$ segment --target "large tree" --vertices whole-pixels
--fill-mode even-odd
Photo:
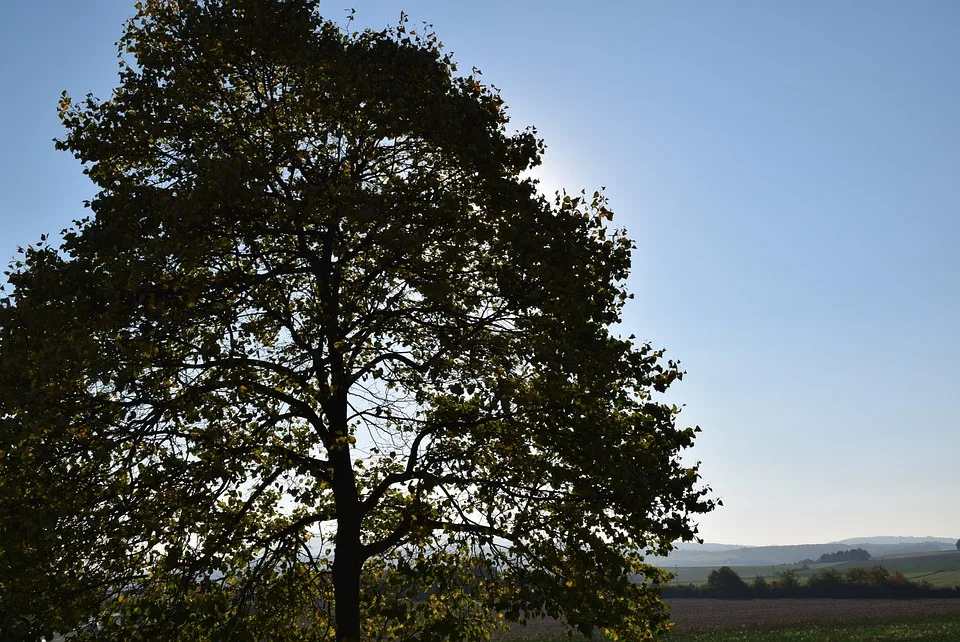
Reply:
[[[56,145],[75,154],[98,189],[89,216],[63,232],[62,243],[30,245],[12,266],[0,318],[0,627],[27,635],[99,621],[101,637],[129,639],[479,639],[498,623],[541,614],[562,615],[574,627],[600,626],[629,639],[644,639],[667,619],[654,585],[665,576],[643,556],[667,553],[675,540],[695,538],[694,517],[714,507],[694,468],[679,460],[697,430],[676,425],[678,409],[656,398],[682,374],[660,351],[612,333],[621,316],[633,242],[615,228],[603,194],[543,198],[524,172],[539,163],[543,147],[532,129],[510,134],[503,100],[473,74],[464,78],[431,32],[416,33],[404,20],[392,30],[348,32],[320,17],[316,0],[143,0],[120,40],[120,84],[108,99],[61,100],[60,114],[67,133]]]

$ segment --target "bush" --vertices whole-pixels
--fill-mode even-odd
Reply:
[[[847,581],[853,584],[867,584],[869,575],[868,570],[863,567],[855,567],[847,570],[846,575]]]
[[[757,575],[750,584],[750,590],[754,598],[755,597],[764,597],[770,592],[770,585],[764,577]]]
[[[875,566],[871,567],[857,567],[848,569],[846,573],[846,578],[847,582],[860,585],[877,586],[887,586],[894,582],[893,578],[890,574],[888,570],[880,566]]]
[[[819,570],[807,579],[805,588],[807,592],[813,595],[825,597],[836,597],[845,591],[844,583],[845,585],[844,575],[836,569],[830,568]]]
[[[844,583],[844,577],[842,573],[836,569],[832,568],[826,568],[818,571],[811,575],[807,580],[807,586],[827,586],[832,587],[840,585]]]
[[[886,586],[891,584],[891,577],[889,571],[885,568],[881,566],[875,566],[868,569],[868,583],[877,586]]]
[[[798,588],[800,584],[795,572],[791,570],[788,570],[781,573],[776,581],[777,585],[783,588],[790,589]]]

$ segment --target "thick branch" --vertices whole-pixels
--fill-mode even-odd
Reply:
[[[386,493],[389,488],[394,484],[413,479],[416,465],[419,458],[419,448],[424,439],[434,432],[439,427],[435,424],[420,431],[416,436],[411,446],[406,466],[403,472],[388,474],[373,490],[370,494],[360,505],[361,514],[366,515],[380,500]]]

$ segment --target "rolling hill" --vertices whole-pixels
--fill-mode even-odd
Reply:
[[[899,571],[911,581],[926,581],[935,586],[953,587],[960,584],[960,551],[955,549],[951,551],[927,552],[897,554],[860,562],[843,562],[828,564],[806,564],[729,565],[743,578],[748,581],[759,575],[771,580],[784,571],[792,571],[800,578],[807,577],[821,569],[832,568],[842,571],[855,567],[867,567],[881,565],[891,572]],[[673,567],[666,567],[676,575],[673,583],[703,583],[717,566]]]
[[[665,558],[650,558],[653,562],[665,567],[730,566],[761,566],[775,564],[792,564],[805,559],[816,560],[820,555],[853,548],[864,548],[875,558],[903,555],[956,551],[956,539],[925,537],[908,537],[883,536],[854,538],[827,543],[781,546],[737,546],[717,544],[694,545],[686,544]]]

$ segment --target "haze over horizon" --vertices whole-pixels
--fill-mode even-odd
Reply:
[[[869,541],[875,539],[890,539],[892,543],[908,543],[912,540],[921,540],[933,542],[938,541],[946,543],[954,543],[958,538],[947,536],[904,536],[873,535],[869,536],[860,536],[836,539],[828,539],[820,541],[791,542],[787,543],[773,542],[754,544],[734,542],[724,542],[704,541],[703,546],[746,547],[771,547],[809,545],[813,544],[856,543]],[[681,544],[685,547],[697,546],[696,542]]]
[[[960,352],[960,252],[960,78],[953,66],[960,57],[960,4],[943,0],[914,5],[898,2],[668,3],[489,2],[473,5],[426,0],[408,3],[373,0],[357,8],[358,27],[394,24],[402,8],[414,23],[429,21],[465,72],[479,66],[484,81],[500,88],[516,127],[535,125],[549,146],[539,176],[545,191],[606,188],[616,219],[639,243],[630,285],[636,297],[623,320],[622,332],[664,348],[689,372],[669,397],[685,406],[683,419],[704,429],[691,456],[725,505],[701,520],[700,535],[708,542],[765,545],[823,543],[874,535],[960,537],[960,481],[955,472],[960,443],[956,406]],[[0,108],[5,126],[0,134],[0,259],[87,214],[81,203],[94,192],[75,159],[53,150],[51,139],[62,134],[55,111],[60,93],[107,95],[116,82],[115,42],[134,0],[102,0],[94,4],[39,1],[0,5],[0,80],[12,95]],[[350,3],[323,1],[327,16],[340,20]]]

